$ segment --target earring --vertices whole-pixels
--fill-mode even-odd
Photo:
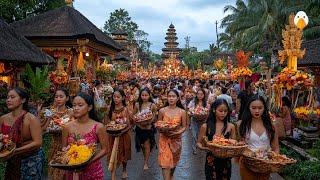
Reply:
[[[214,108],[212,111],[214,114],[216,112]]]

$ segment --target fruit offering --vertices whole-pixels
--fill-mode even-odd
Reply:
[[[288,164],[296,162],[297,161],[291,158],[289,158],[285,155],[282,155],[270,150],[267,150],[259,149],[255,151],[247,151],[244,153],[248,156],[262,160],[266,161],[267,162],[273,162],[285,164]]]
[[[172,130],[170,131],[174,130],[180,125],[179,122],[171,121],[157,121],[155,124],[156,128],[160,129],[158,130],[164,130],[162,131],[168,130],[166,131]]]
[[[221,136],[214,136],[212,140],[213,141],[207,141],[208,144],[213,144],[223,146],[243,146],[246,144],[243,142],[239,142],[235,140],[231,139],[227,139]]]
[[[127,127],[127,124],[123,123],[119,123],[116,121],[110,121],[106,126],[107,132],[111,134],[115,134],[119,133]]]
[[[5,157],[11,154],[15,148],[15,145],[11,140],[8,135],[0,134],[0,158]]]
[[[78,165],[85,163],[91,159],[94,154],[96,147],[96,145],[94,144],[90,144],[86,145],[85,142],[85,140],[83,140],[76,143],[72,144],[65,148],[61,151],[58,151],[56,155],[53,159],[52,164],[58,164],[67,165],[71,166]]]
[[[200,107],[199,106],[195,108],[190,108],[189,110],[189,114],[192,115],[208,115],[209,111],[209,109],[208,108]]]
[[[151,120],[153,117],[153,115],[151,111],[149,110],[144,110],[140,112],[135,115],[134,116],[135,121],[137,122],[141,122]]]

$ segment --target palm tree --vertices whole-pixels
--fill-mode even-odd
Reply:
[[[219,41],[222,47],[226,47],[231,50],[236,50],[240,49],[253,51],[257,53],[268,51],[269,56],[282,45],[282,30],[287,23],[290,13],[305,9],[306,5],[315,12],[319,12],[318,6],[315,6],[320,0],[308,0],[308,3],[304,2],[285,0],[262,0],[258,1],[254,0],[249,0],[245,1],[241,0],[236,0],[236,6],[227,5],[224,9],[225,12],[229,12],[232,13],[223,18],[221,25],[222,28],[225,28],[225,33],[221,33],[220,36]],[[312,33],[318,32],[319,26],[312,26],[312,28],[310,27],[308,32]],[[320,13],[313,13],[319,16]],[[318,22],[319,18],[313,22]]]

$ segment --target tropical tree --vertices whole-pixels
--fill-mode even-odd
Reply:
[[[138,29],[138,25],[134,22],[132,20],[128,13],[129,12],[124,9],[120,8],[121,9],[116,9],[115,11],[110,13],[109,19],[105,22],[104,29],[104,31],[108,34],[110,34],[115,31],[123,31],[127,33],[128,33],[128,39],[131,41],[133,41],[135,36],[135,33]]]
[[[65,0],[23,0],[25,1],[17,0],[1,0],[0,3],[0,18],[4,19],[5,21],[9,23],[23,19],[27,17],[37,15],[47,11],[50,10],[66,5]]]
[[[224,12],[228,12],[231,13],[224,17],[221,23],[221,27],[225,28],[225,32],[220,34],[219,42],[222,47],[226,49],[235,51],[241,49],[254,52],[269,57],[277,51],[282,43],[282,30],[287,23],[288,25],[288,18],[291,13],[300,10],[305,10],[310,9],[310,16],[316,16],[306,30],[306,34],[310,34],[313,38],[317,35],[319,27],[318,21],[319,19],[319,6],[316,6],[317,2],[319,5],[319,0],[294,1],[286,0],[262,0],[258,1],[252,0],[245,1],[241,0],[237,0],[235,6],[229,5],[224,8]]]

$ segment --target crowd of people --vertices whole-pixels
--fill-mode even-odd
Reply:
[[[199,150],[207,151],[204,169],[206,179],[231,179],[231,158],[224,159],[215,157],[202,142],[205,135],[210,141],[215,135],[246,142],[250,149],[271,149],[275,152],[279,152],[278,134],[283,134],[271,119],[269,115],[267,90],[264,86],[255,84],[250,81],[245,81],[245,88],[240,89],[239,83],[231,81],[196,80],[169,79],[171,80],[150,79],[148,80],[134,80],[122,82],[115,81],[105,82],[97,80],[92,83],[82,81],[77,95],[70,97],[69,90],[61,87],[54,89],[52,101],[49,107],[57,117],[70,119],[63,127],[61,131],[54,133],[50,144],[48,160],[49,162],[57,152],[74,141],[75,135],[79,135],[89,143],[99,143],[99,151],[87,166],[80,173],[79,178],[84,180],[91,179],[104,179],[104,172],[101,160],[104,155],[109,162],[115,137],[106,132],[105,124],[120,118],[126,120],[127,128],[121,135],[119,139],[119,150],[117,158],[117,162],[122,165],[122,178],[131,177],[127,170],[127,162],[131,160],[132,151],[131,146],[131,136],[134,136],[136,152],[143,151],[144,161],[143,171],[149,169],[148,161],[151,153],[157,146],[158,150],[158,164],[161,169],[164,180],[172,180],[180,157],[182,145],[182,134],[190,128],[192,136],[192,154],[197,154]],[[8,90],[6,103],[10,112],[0,117],[0,133],[10,135],[17,147],[13,156],[7,161],[5,179],[43,179],[44,154],[42,146],[43,142],[42,136],[50,126],[52,119],[41,116],[45,105],[39,105],[36,112],[30,113],[28,108],[29,96],[25,89],[16,87]],[[291,102],[288,97],[283,97],[283,107],[278,116],[285,129],[284,134],[289,136],[292,132]],[[255,173],[244,166],[240,157],[237,161],[240,165],[240,174],[242,179],[268,179],[270,175]],[[48,172],[48,179],[73,179],[74,173],[49,167]],[[156,121],[167,121],[178,123],[180,128],[165,133],[157,131],[155,125]],[[134,115],[147,109],[153,113],[153,120],[145,124],[136,124]],[[203,120],[198,120],[187,112],[191,109],[199,106],[209,110],[207,118]],[[159,132],[159,138],[156,137]]]

